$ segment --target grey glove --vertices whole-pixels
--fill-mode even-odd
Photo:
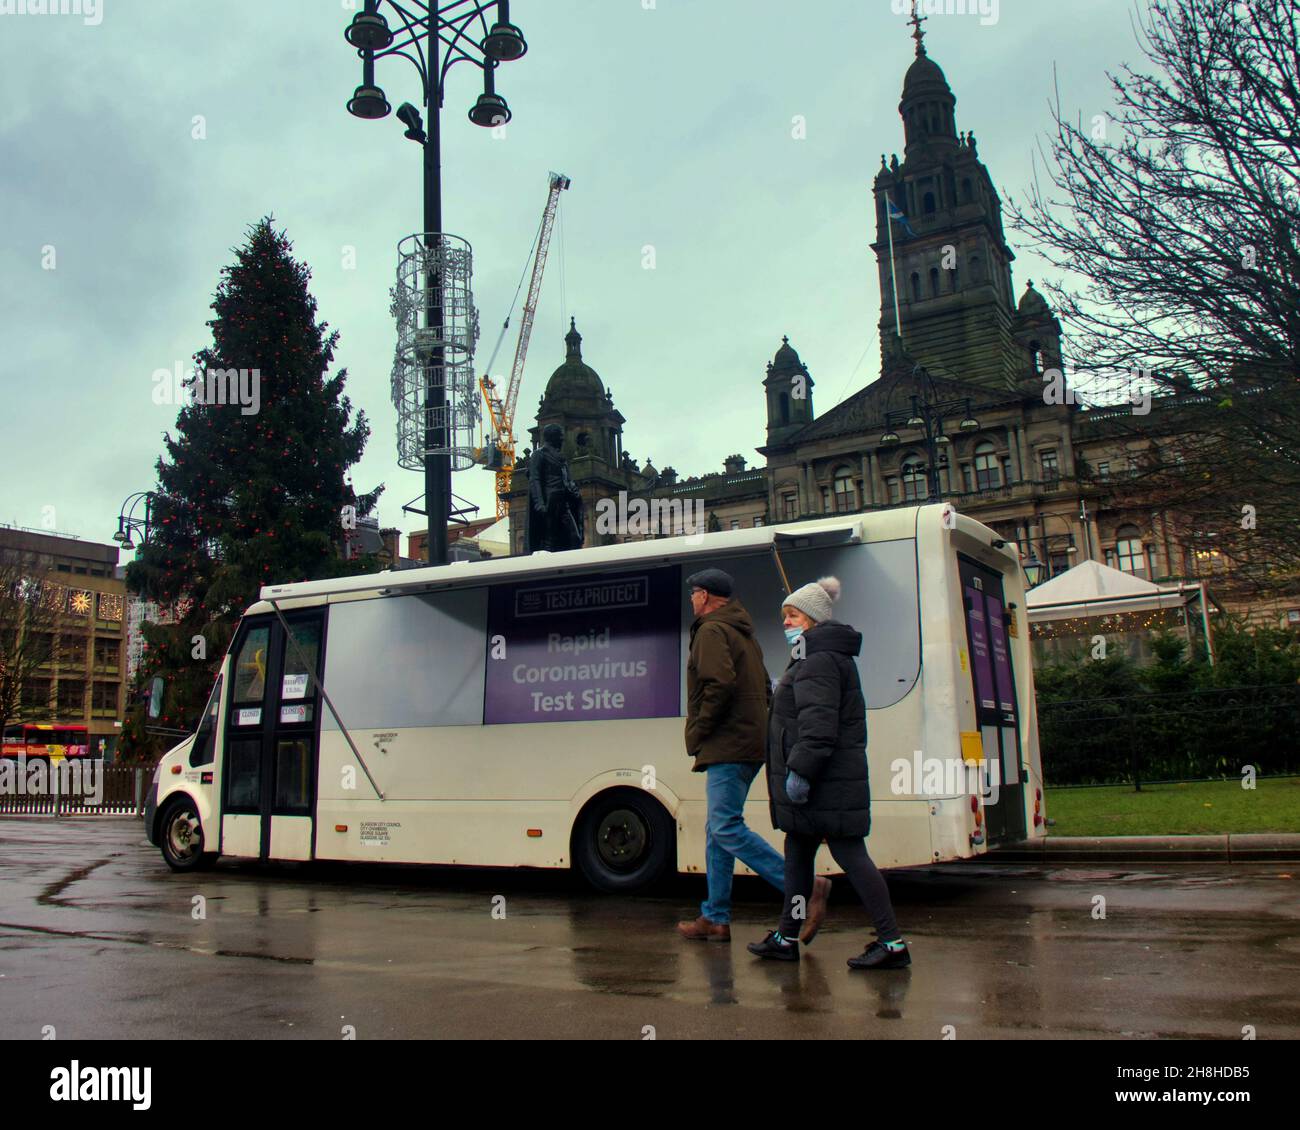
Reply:
[[[793,804],[801,805],[807,802],[810,794],[811,783],[793,770],[788,770],[785,786],[788,797]]]

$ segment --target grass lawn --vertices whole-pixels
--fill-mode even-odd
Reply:
[[[1109,786],[1045,789],[1045,815],[1054,821],[1047,834],[1062,836],[1206,834],[1279,832],[1300,833],[1300,777],[1258,779],[1254,790],[1243,789],[1239,781],[1178,783],[1145,785],[1139,793],[1130,786]]]

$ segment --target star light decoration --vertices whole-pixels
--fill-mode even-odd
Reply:
[[[85,616],[89,614],[91,607],[91,593],[87,590],[74,590],[69,597],[68,610],[73,614],[80,616]]]

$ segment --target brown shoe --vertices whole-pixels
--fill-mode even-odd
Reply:
[[[831,889],[831,881],[825,877],[815,877],[813,890],[808,907],[808,917],[800,936],[800,941],[806,945],[812,942],[825,918],[829,894]]]
[[[692,921],[677,922],[677,931],[685,938],[693,940],[703,940],[729,943],[731,939],[729,925],[724,923],[716,923],[702,916]]]

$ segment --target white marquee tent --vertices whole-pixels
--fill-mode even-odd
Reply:
[[[1032,589],[1026,595],[1028,621],[1032,623],[1078,618],[1098,617],[1168,608],[1183,608],[1195,601],[1200,602],[1200,615],[1208,642],[1210,634],[1203,583],[1182,582],[1160,585],[1091,560],[1086,560]],[[1188,609],[1184,623],[1190,624],[1192,610]],[[1211,644],[1209,650],[1212,663],[1214,654]]]

